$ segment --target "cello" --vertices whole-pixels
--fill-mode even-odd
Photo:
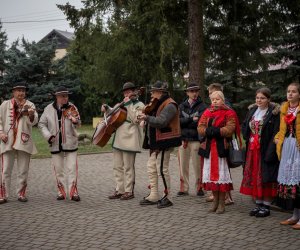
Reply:
[[[108,114],[104,113],[104,119],[98,123],[95,129],[94,133],[92,137],[92,142],[93,144],[98,146],[103,147],[106,145],[110,138],[113,133],[124,123],[127,117],[127,111],[125,107],[124,106],[125,102],[123,100],[122,102],[118,104],[114,107],[108,111]],[[130,99],[139,95],[144,91],[143,87],[138,90],[137,90],[129,97]]]

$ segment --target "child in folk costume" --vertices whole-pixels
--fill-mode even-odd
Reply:
[[[30,159],[31,155],[37,153],[36,148],[32,140],[32,128],[38,121],[38,116],[33,103],[25,99],[26,95],[27,86],[25,82],[16,82],[12,87],[13,98],[2,103],[0,107],[0,139],[1,143],[0,147],[1,155],[1,167],[0,200],[0,204],[7,202],[10,190],[11,176],[15,158],[17,158],[17,190],[18,200],[22,202],[26,202],[27,198],[25,195],[26,190]]]
[[[273,142],[275,134],[279,131],[279,118],[280,104],[270,103],[271,91],[267,88],[261,88],[256,91],[256,103],[250,106],[249,105],[249,110],[242,127],[243,136],[246,141],[247,151],[246,163],[243,174],[243,178],[240,190],[241,193],[247,195],[251,195],[255,201],[256,207],[250,211],[249,216],[265,217],[270,215],[270,209],[271,201],[277,196],[277,179],[279,163],[276,153],[276,144]]]
[[[207,88],[209,95],[209,96],[215,91],[220,91],[224,93],[223,85],[219,83],[211,83]],[[230,191],[227,191],[225,197],[225,205],[230,205],[234,204],[234,202]],[[206,199],[207,202],[212,202],[214,198],[212,192],[211,193]],[[225,98],[225,105],[231,108],[232,108],[232,106],[230,102]]]
[[[228,144],[227,139],[231,138],[237,127],[237,133],[239,133],[239,126],[237,116],[235,112],[227,106],[225,104],[225,97],[221,91],[215,91],[210,96],[212,104],[202,115],[198,125],[198,132],[201,136],[205,136],[205,142],[200,145],[199,154],[204,157],[203,172],[203,183],[204,189],[213,191],[214,199],[210,212],[215,212],[220,214],[225,212],[225,193],[233,189],[232,181],[227,161],[228,149],[229,144]]]
[[[297,230],[300,230],[300,103],[300,87],[299,83],[292,83],[288,86],[287,93],[287,101],[281,106],[280,121],[280,127],[279,131],[275,137],[275,141],[277,148],[277,154],[280,161],[278,177],[279,188],[278,189],[278,205],[284,209],[293,210],[293,216],[279,223],[283,225],[293,225],[292,227]]]
[[[75,105],[69,102],[69,96],[70,92],[64,86],[58,87],[54,94],[55,96],[55,101],[49,104],[44,110],[39,122],[38,126],[43,136],[49,144],[52,157],[52,161],[58,189],[57,200],[62,200],[66,199],[66,190],[68,191],[70,199],[74,201],[80,201],[80,199],[77,188],[78,168],[77,160],[78,138],[76,128],[80,126],[81,122],[79,113]],[[68,179],[68,186],[66,186],[66,179]],[[66,158],[66,164],[64,164],[64,158]]]

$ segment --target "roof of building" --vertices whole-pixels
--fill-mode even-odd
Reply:
[[[57,39],[57,48],[59,49],[63,49],[68,47],[71,41],[75,39],[75,34],[67,31],[63,31],[55,29],[54,29],[44,37],[38,42],[49,41],[50,41],[54,39],[54,38]]]

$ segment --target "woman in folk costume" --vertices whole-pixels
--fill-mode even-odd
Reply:
[[[78,139],[77,131],[76,130],[81,124],[80,116],[76,106],[69,101],[69,94],[72,94],[63,86],[57,88],[54,94],[56,99],[46,107],[39,121],[38,126],[43,136],[49,144],[52,158],[52,162],[57,183],[58,192],[57,196],[57,200],[66,200],[66,189],[69,194],[69,199],[78,202],[80,199],[77,188],[78,166],[77,161]],[[64,158],[66,158],[66,161],[64,165]],[[66,182],[68,179],[68,187]]]
[[[243,136],[246,142],[247,150],[247,155],[240,192],[246,195],[251,195],[255,201],[256,207],[250,211],[249,216],[265,217],[270,215],[270,209],[271,201],[277,196],[277,179],[279,163],[276,153],[276,146],[273,141],[275,136],[279,129],[279,118],[280,104],[275,104],[270,102],[271,92],[268,88],[261,88],[256,91],[256,103],[249,106],[249,111],[242,126],[242,130]]]
[[[300,92],[300,87],[299,83],[292,83],[288,86],[287,93],[287,101],[281,106],[280,121],[280,128],[275,137],[275,141],[277,148],[277,154],[280,161],[278,177],[279,188],[278,189],[278,205],[284,209],[293,210],[293,216],[279,223],[283,225],[293,225],[292,227],[297,230],[300,230],[300,146]]]
[[[227,140],[232,137],[235,131],[239,134],[239,125],[236,113],[232,109],[225,105],[225,97],[221,91],[215,91],[210,96],[212,104],[202,115],[198,125],[198,133],[206,138],[204,143],[202,143],[198,153],[204,157],[203,172],[203,183],[204,189],[213,191],[214,199],[210,212],[215,212],[220,214],[225,212],[225,193],[233,189],[232,179],[230,173],[227,161],[228,151],[228,144]]]

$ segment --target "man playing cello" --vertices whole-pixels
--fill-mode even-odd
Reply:
[[[116,185],[115,192],[107,198],[111,199],[115,199],[128,200],[134,198],[135,170],[134,168],[136,153],[141,152],[143,137],[143,129],[139,125],[137,117],[141,112],[144,106],[142,102],[138,100],[136,92],[136,86],[130,82],[126,82],[123,86],[122,92],[123,90],[124,100],[123,98],[124,106],[127,111],[127,117],[124,123],[119,127],[117,129],[114,135],[112,144],[113,152],[114,167],[113,168]],[[107,105],[102,105],[101,110],[103,112],[109,112],[110,110]]]

